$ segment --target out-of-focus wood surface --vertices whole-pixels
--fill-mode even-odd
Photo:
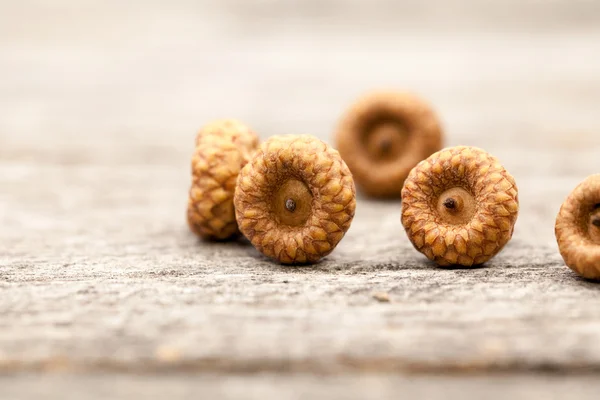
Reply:
[[[48,397],[62,398],[66,387],[130,397],[170,392],[183,398],[191,394],[180,387],[201,378],[210,394],[233,398],[247,387],[254,398],[318,396],[378,398],[408,387],[409,395],[481,397],[482,392],[506,391],[514,398],[551,397],[584,386],[578,394],[592,398],[600,366],[600,285],[580,279],[563,265],[553,235],[554,218],[565,196],[586,176],[600,171],[600,3],[589,0],[510,1],[274,0],[79,2],[63,1],[0,2],[0,366],[10,398],[35,398],[30,382],[38,382]],[[210,119],[235,116],[266,137],[283,133],[310,133],[329,141],[339,115],[360,94],[372,88],[409,88],[430,100],[443,119],[448,145],[467,144],[481,146],[499,157],[520,185],[521,213],[512,243],[484,268],[472,270],[439,270],[412,249],[400,225],[400,204],[360,199],[352,229],[329,258],[312,268],[283,268],[261,257],[249,245],[200,243],[187,230],[184,215],[189,178],[189,162],[196,130]],[[462,372],[460,377],[393,378],[390,374]],[[373,292],[388,292],[391,303],[376,302]],[[560,382],[537,373],[555,371]],[[102,392],[109,382],[118,382],[113,392]],[[147,380],[136,375],[154,372]]]

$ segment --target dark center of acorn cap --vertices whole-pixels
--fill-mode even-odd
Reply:
[[[591,224],[597,227],[600,227],[600,203],[594,205],[593,210],[590,214],[590,220]]]
[[[444,191],[438,198],[436,206],[438,214],[443,222],[450,224],[465,224],[469,222],[475,213],[476,205],[474,197],[467,191],[461,187],[453,187]]]
[[[380,142],[379,144],[380,150],[383,155],[385,155],[390,152],[392,147],[392,143],[390,138],[383,138]]]
[[[451,209],[455,209],[456,207],[456,203],[455,199],[451,198],[447,198],[444,202],[443,204],[446,208]]]
[[[272,217],[276,219],[279,224],[290,226],[303,226],[311,216],[313,212],[313,196],[311,191],[304,181],[291,177],[276,187],[272,195]]]
[[[596,204],[593,210],[589,216],[589,222],[590,226],[588,231],[591,241],[599,245],[600,245],[600,204]]]
[[[296,208],[296,203],[293,199],[289,198],[285,201],[285,206],[288,211],[293,212]]]
[[[384,161],[386,162],[394,160],[406,149],[406,145],[409,136],[407,131],[401,121],[386,119],[374,123],[366,130],[366,143],[365,147],[371,159],[375,161]]]

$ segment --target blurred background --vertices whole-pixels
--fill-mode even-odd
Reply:
[[[593,159],[600,148],[600,2],[591,0],[515,0],[493,1],[457,0],[337,0],[103,1],[33,0],[16,2],[3,0],[0,6],[0,159],[6,161],[29,161],[68,164],[168,164],[187,169],[196,129],[213,118],[234,117],[252,126],[263,138],[282,133],[311,133],[329,141],[339,115],[356,97],[373,88],[395,88],[413,90],[432,102],[447,128],[447,145],[470,144],[484,147],[517,171],[546,174],[598,172],[578,169],[573,157]]]

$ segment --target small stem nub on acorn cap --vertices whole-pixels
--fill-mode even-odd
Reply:
[[[379,145],[381,153],[384,154],[385,154],[389,153],[392,147],[392,144],[390,139],[388,138],[386,138],[382,140]]]
[[[285,203],[285,206],[288,211],[293,212],[296,208],[296,203],[293,199],[289,198],[288,198]]]
[[[455,199],[453,198],[447,198],[443,203],[444,206],[449,209],[455,209],[457,205]]]

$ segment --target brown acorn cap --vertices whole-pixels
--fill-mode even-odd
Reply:
[[[263,144],[239,174],[234,200],[237,221],[241,231],[261,253],[284,264],[299,264],[315,262],[331,252],[349,228],[355,212],[355,189],[351,173],[337,151],[315,137],[307,135],[288,135],[273,137]]]
[[[340,153],[352,172],[358,186],[368,195],[375,197],[400,197],[402,185],[411,170],[417,163],[442,148],[442,130],[437,117],[429,105],[414,94],[401,92],[374,92],[364,96],[352,105],[340,121],[335,138]]]
[[[484,263],[498,253],[511,238],[518,213],[518,191],[514,179],[504,168],[497,159],[481,149],[473,147],[458,146],[439,151],[420,163],[411,171],[402,191],[402,223],[410,240],[416,249],[441,266],[455,265],[470,266]]]
[[[258,145],[258,139],[257,135],[241,123],[231,120],[213,122],[205,126],[198,134],[196,140],[196,147],[192,159],[192,183],[189,195],[187,214],[188,225],[193,232],[204,239],[222,240],[230,238],[239,234],[233,206],[233,197],[238,174],[240,170],[248,161],[252,153]]]
[[[599,280],[600,276],[600,173],[588,177],[572,191],[563,204],[556,218],[555,233],[560,252],[567,266],[585,278]]]
[[[229,119],[211,121],[201,128],[196,137],[196,148],[202,144],[206,144],[214,142],[220,142],[223,140],[230,142],[237,146],[242,152],[249,153],[244,155],[250,155],[258,146],[259,141],[257,135],[248,127],[237,120]]]

